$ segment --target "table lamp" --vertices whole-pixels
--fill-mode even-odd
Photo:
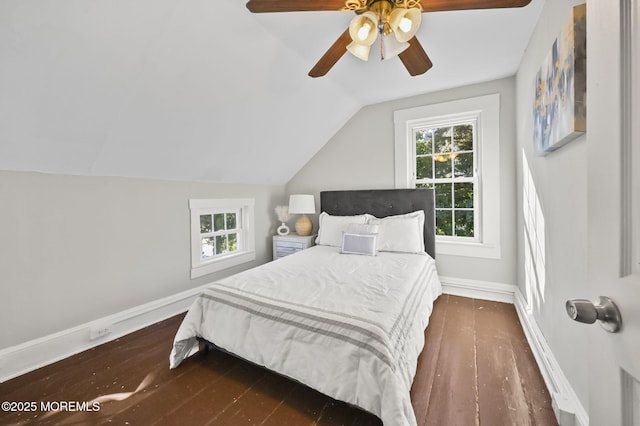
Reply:
[[[296,234],[303,236],[311,235],[313,225],[310,219],[305,214],[315,214],[315,200],[314,195],[306,194],[295,194],[290,195],[289,204],[289,214],[299,214],[301,215],[297,220],[295,224]]]

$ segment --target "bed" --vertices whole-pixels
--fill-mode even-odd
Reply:
[[[233,354],[305,384],[331,397],[355,405],[380,417],[385,425],[415,425],[416,421],[409,395],[419,355],[424,345],[424,332],[435,300],[442,292],[435,266],[434,197],[431,189],[404,189],[400,190],[322,191],[319,233],[316,246],[213,283],[194,301],[176,334],[169,367],[175,368],[199,347],[199,338]],[[360,243],[373,241],[373,255],[348,254],[347,236],[355,236]]]

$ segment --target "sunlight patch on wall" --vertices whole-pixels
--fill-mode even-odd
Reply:
[[[537,308],[540,309],[540,304],[544,302],[546,280],[545,259],[545,220],[533,178],[529,168],[526,156],[523,149],[522,157],[523,171],[523,186],[523,204],[522,208],[524,219],[524,257],[525,285],[528,305],[530,309],[535,302]]]

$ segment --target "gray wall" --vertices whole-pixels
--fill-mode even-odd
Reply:
[[[549,345],[584,407],[588,409],[588,376],[587,357],[575,355],[588,353],[587,329],[569,320],[563,305],[568,298],[586,298],[587,244],[587,136],[582,136],[547,156],[538,156],[534,150],[533,141],[533,116],[532,111],[536,73],[560,31],[561,26],[570,15],[572,6],[581,2],[577,1],[547,1],[517,74],[517,151],[516,156],[518,167],[517,205],[518,209],[517,235],[518,239],[518,285],[524,295],[530,294],[529,306]],[[527,269],[526,241],[522,208],[523,198],[523,152],[526,157],[532,180],[535,185],[544,221],[537,220],[537,226],[544,230],[545,249],[538,269],[540,276],[524,273]],[[596,34],[590,27],[587,31],[588,37]]]
[[[497,260],[445,255],[437,255],[438,272],[443,276],[509,284],[516,284],[516,238],[513,232],[515,228],[515,136],[515,78],[506,78],[500,80],[387,102],[364,107],[285,185],[287,193],[318,193],[323,190],[389,188],[394,188],[394,133],[393,112],[397,110],[496,93],[501,94],[500,129],[500,156],[501,240],[502,258]]]
[[[0,324],[0,349],[69,328],[201,285],[213,279],[271,260],[271,237],[277,224],[273,208],[284,201],[284,186],[219,184],[120,178],[85,177],[16,172],[0,172]],[[190,251],[189,198],[245,198],[255,198],[257,259],[249,265],[234,268],[194,280],[190,280]]]

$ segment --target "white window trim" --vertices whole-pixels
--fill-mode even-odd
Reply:
[[[190,199],[189,203],[191,222],[191,279],[196,278],[248,262],[256,259],[255,246],[254,208],[255,204],[255,199]],[[205,260],[201,259],[202,248],[200,236],[200,215],[221,210],[241,210],[241,233],[240,250],[234,253]]]
[[[436,255],[440,254],[497,259],[501,258],[500,235],[500,129],[499,124],[500,94],[489,95],[395,111],[394,115],[395,137],[395,188],[410,188],[414,186],[414,164],[415,150],[413,137],[413,128],[440,121],[452,121],[471,115],[477,115],[478,119],[476,131],[477,141],[478,163],[480,168],[479,183],[480,205],[478,211],[480,219],[479,241],[461,241],[454,238],[436,238]]]

